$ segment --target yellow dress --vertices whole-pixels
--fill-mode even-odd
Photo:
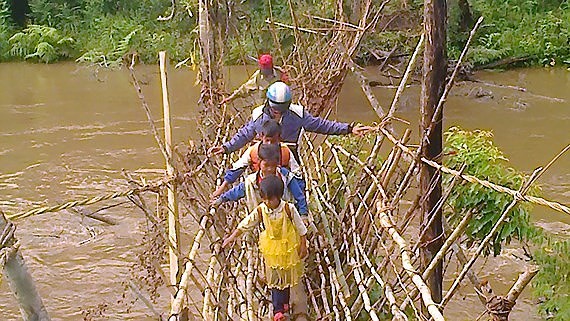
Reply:
[[[260,214],[263,222],[266,229],[260,233],[259,240],[259,248],[264,258],[266,269],[266,280],[269,287],[272,288],[284,289],[298,284],[304,270],[303,261],[299,258],[298,251],[300,243],[300,237],[291,218],[290,209],[286,210],[284,209],[292,205],[286,203],[279,218],[274,219],[270,218],[265,206],[259,206],[257,210]]]

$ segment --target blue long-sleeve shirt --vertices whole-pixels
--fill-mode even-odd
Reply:
[[[303,106],[292,103],[288,110],[283,115],[280,121],[282,130],[281,133],[281,141],[288,143],[298,143],[302,129],[312,132],[331,135],[350,134],[350,124],[327,120],[319,117],[315,117],[305,111]],[[252,113],[252,119],[245,125],[227,142],[223,144],[224,148],[227,153],[233,152],[241,148],[254,139],[257,133],[261,132],[262,125],[268,120],[272,119],[266,107],[263,105],[256,108]]]
[[[308,211],[308,208],[304,192],[299,183],[287,169],[279,166],[278,170],[288,189],[291,195],[295,201],[295,206],[301,215],[307,215]],[[231,189],[220,196],[221,202],[229,202],[236,201],[246,196],[246,187],[244,182],[242,182]],[[259,175],[259,172],[257,172],[251,175]]]

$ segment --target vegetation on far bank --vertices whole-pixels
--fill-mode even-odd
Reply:
[[[170,15],[172,9],[170,0],[126,0],[122,1],[100,0],[28,0],[29,7],[24,7],[25,1],[0,0],[0,61],[23,60],[48,63],[63,60],[72,60],[109,66],[121,65],[125,53],[137,52],[142,62],[155,63],[158,50],[166,50],[175,62],[184,61],[193,64],[197,58],[197,0],[178,0],[172,19],[162,20],[157,18]],[[510,59],[526,65],[570,65],[570,12],[568,0],[449,0],[449,55],[452,60],[457,57],[463,46],[470,28],[478,16],[484,16],[485,20],[470,51],[470,61],[477,66]],[[265,21],[271,12],[269,2],[264,0],[249,0],[233,4],[227,26],[229,35],[225,55],[227,64],[238,64],[260,52],[274,52],[275,41]],[[417,0],[400,0],[389,3],[378,27],[367,35],[358,57],[363,62],[373,61],[370,49],[390,52],[395,46],[398,53],[409,53],[417,40],[421,26],[422,2]],[[300,13],[310,13],[320,16],[332,16],[330,1],[295,0],[294,5],[299,13],[297,19],[302,23],[306,16]],[[287,0],[271,1],[271,10],[274,20],[286,23],[292,22]],[[293,38],[288,29],[277,33],[279,44],[285,52],[293,45]],[[347,15],[351,8],[347,3]]]

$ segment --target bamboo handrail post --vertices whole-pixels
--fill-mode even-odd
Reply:
[[[185,265],[185,269],[181,277],[177,292],[171,305],[170,316],[175,316],[179,315],[182,310],[183,305],[187,294],[188,282],[193,269],[195,265],[194,261],[197,254],[199,248],[200,242],[205,232],[206,226],[208,223],[208,216],[203,216],[200,223],[200,228],[195,237],[191,249],[187,258],[188,260]]]
[[[172,135],[170,111],[170,106],[168,94],[166,69],[168,64],[165,51],[161,51],[159,54],[160,70],[162,93],[165,146],[164,144],[165,153],[166,170],[168,177],[173,177],[175,172],[172,155]],[[178,206],[176,197],[175,184],[172,183],[168,185],[168,202],[167,206],[168,212],[168,229],[169,239],[175,249],[179,250],[180,246],[179,236],[180,230],[180,226],[178,214]],[[176,284],[178,271],[181,267],[181,262],[176,252],[169,245],[169,252],[170,280],[171,284]],[[174,300],[174,296],[170,299]]]
[[[331,262],[326,254],[326,249],[325,252],[324,259],[327,264],[330,276],[331,286],[332,288],[338,290],[339,294],[344,292],[339,281],[339,278],[336,273],[332,266]],[[334,296],[334,290],[333,293],[333,303],[335,296],[338,300],[344,313],[344,320],[348,321],[352,321],[352,317],[351,312],[349,308],[345,299],[346,298],[350,297],[350,295],[346,296],[344,295],[340,295]],[[340,315],[340,311],[337,307],[337,315]],[[345,280],[344,282],[346,282],[346,278]],[[333,309],[334,311],[334,306]]]
[[[381,203],[378,203],[379,210],[380,222],[383,228],[386,229],[389,234],[398,245],[404,268],[420,292],[422,297],[423,302],[431,316],[436,321],[440,321],[445,320],[436,304],[433,300],[429,289],[421,277],[411,263],[411,260],[408,253],[406,242],[399,234],[394,227],[386,211],[381,211],[383,207]]]
[[[246,286],[246,290],[247,316],[249,321],[255,321],[254,312],[253,289],[254,268],[253,255],[253,247],[250,246],[247,251],[247,260],[248,262],[247,267]]]
[[[386,284],[380,275],[376,270],[372,262],[371,262],[361,244],[357,243],[355,246],[362,256],[365,263],[368,267],[372,275],[376,280],[376,282],[383,288],[387,299],[390,304],[390,308],[392,313],[394,317],[399,317],[403,320],[407,320],[407,316],[400,310],[395,298],[394,294],[390,286]]]
[[[390,108],[386,117],[387,120],[390,120],[397,108],[397,105],[407,83],[408,79],[412,72],[420,52],[423,47],[424,42],[426,34],[422,33],[419,40],[409,61],[405,72],[401,80],[397,90],[392,101]]]
[[[354,276],[359,293],[365,309],[368,313],[371,320],[375,321],[379,321],[379,318],[376,312],[371,305],[371,302],[362,278],[362,272],[359,268],[355,268],[353,272],[353,276]],[[358,263],[352,257],[352,264],[357,267]]]
[[[373,93],[371,87],[368,83],[367,79],[359,69],[360,67],[351,59],[347,59],[348,65],[353,74],[357,77],[358,81],[363,92],[369,101],[371,106],[376,113],[378,115],[379,119],[383,119],[386,115],[382,107],[377,99]]]
[[[349,257],[349,260],[352,260],[353,268],[353,274],[364,305],[365,310],[369,313],[370,318],[375,321],[379,321],[378,315],[371,305],[370,298],[367,291],[367,288],[363,282],[363,278],[364,274],[361,268],[362,263],[361,262],[360,255],[357,248],[355,249],[355,253],[354,257]],[[352,215],[351,222],[352,227],[355,231],[356,227],[356,217]],[[352,239],[353,243],[356,248],[357,241],[357,233],[352,233]]]
[[[388,184],[397,167],[397,166],[402,155],[402,153],[401,149],[395,147],[394,145],[395,150],[393,158],[392,158],[390,166],[386,172],[385,176],[381,178],[382,185],[384,186],[388,186]],[[407,143],[409,140],[411,134],[411,130],[407,129],[406,129],[400,141],[403,144]]]
[[[305,277],[304,280],[308,291],[309,297],[311,300],[311,302],[315,311],[316,317],[318,319],[322,319],[323,317],[322,313],[319,306],[313,289],[309,280]]]
[[[343,294],[345,298],[351,297],[350,296],[349,288],[346,279],[342,270],[342,266],[338,252],[335,248],[331,248],[333,255],[335,263],[337,273],[339,277],[339,282],[343,285],[339,289]],[[315,198],[318,211],[320,215],[321,221],[324,225],[325,233],[330,245],[334,245],[334,238],[331,231],[329,223],[321,203],[318,199]],[[313,191],[317,194],[321,191],[313,182],[312,187]]]
[[[324,271],[322,265],[322,260],[320,257],[320,255],[318,251],[316,254],[316,261],[321,283],[320,284],[321,300],[323,304],[324,311],[325,311],[327,315],[331,315],[331,310],[329,304],[327,294],[325,290],[326,288],[326,279]]]
[[[441,248],[423,272],[422,276],[425,280],[428,278],[437,264],[442,261],[444,257],[447,252],[458,238],[462,235],[467,226],[470,221],[473,211],[468,211],[464,217],[448,238],[445,241]]]
[[[462,235],[470,220],[473,213],[472,211],[468,211],[461,221],[448,238],[447,238],[442,246],[431,261],[422,274],[422,278],[425,280],[430,276],[434,269],[443,259],[447,253],[447,252],[453,245],[456,240]],[[407,304],[411,302],[407,299],[400,308],[405,311]],[[410,297],[414,298],[417,294],[417,291],[413,291]]]

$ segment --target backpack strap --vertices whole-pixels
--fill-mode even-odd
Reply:
[[[280,156],[281,166],[284,167],[289,168],[290,156],[290,151],[289,147],[283,144],[280,144],[281,158]]]
[[[257,213],[259,217],[259,219],[262,223],[263,221],[263,219],[262,210],[260,206],[257,206],[256,211],[257,209]]]
[[[290,206],[289,202],[288,204],[287,202],[285,205],[285,211],[290,221],[293,222]]]
[[[259,147],[261,144],[261,142],[254,144],[250,152],[250,158],[251,164],[253,171],[258,171],[260,168],[260,161],[258,151],[259,153]]]

